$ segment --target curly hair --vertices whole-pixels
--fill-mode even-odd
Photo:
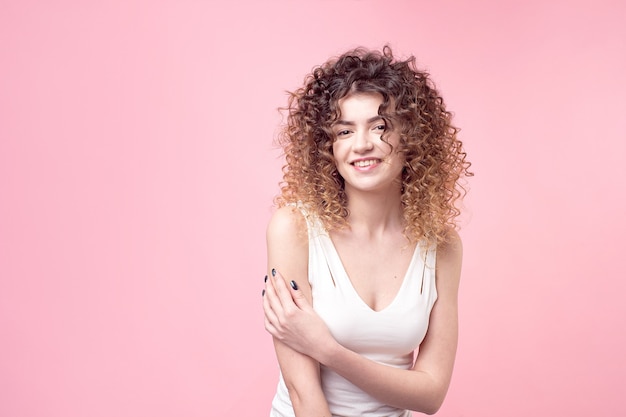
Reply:
[[[448,231],[457,227],[455,220],[460,213],[455,203],[466,194],[459,180],[472,175],[461,141],[457,139],[458,128],[452,125],[452,117],[428,73],[417,69],[414,55],[405,60],[396,60],[389,45],[379,51],[373,51],[361,47],[349,51],[315,68],[305,78],[303,87],[289,93],[288,106],[281,109],[287,112],[287,119],[278,136],[278,142],[283,148],[285,159],[281,192],[274,200],[279,207],[299,202],[317,215],[328,230],[340,229],[348,226],[348,211],[343,179],[337,170],[333,155],[333,144],[335,137],[331,129],[334,122],[340,119],[339,100],[352,93],[379,93],[384,98],[378,111],[388,128],[398,132],[400,139],[397,151],[404,157],[405,165],[402,174],[402,190],[401,197],[405,227],[404,234],[412,241],[425,239],[439,243],[445,241]]]

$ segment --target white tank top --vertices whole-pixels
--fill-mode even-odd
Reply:
[[[354,288],[342,264],[334,245],[318,218],[301,209],[307,221],[309,238],[309,281],[312,289],[313,307],[325,322],[336,340],[345,347],[370,359],[386,365],[409,370],[413,363],[413,354],[425,337],[428,327],[430,313],[437,297],[435,281],[435,269],[436,251],[434,246],[428,247],[418,244],[399,290],[394,300],[382,310],[374,311],[362,300]],[[322,387],[333,417],[410,417],[412,412],[385,405],[327,367],[320,364]],[[286,417],[295,415],[281,374],[270,417]]]

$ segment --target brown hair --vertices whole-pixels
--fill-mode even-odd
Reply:
[[[280,195],[274,200],[279,207],[300,201],[317,215],[329,230],[347,226],[348,211],[343,179],[338,173],[333,159],[332,148],[335,137],[330,128],[339,117],[338,101],[350,93],[367,92],[379,93],[384,98],[379,110],[389,129],[397,129],[400,136],[398,150],[406,161],[402,176],[402,200],[406,236],[413,241],[425,238],[438,243],[444,241],[449,227],[456,227],[455,219],[461,213],[455,204],[466,192],[459,182],[461,177],[472,176],[461,141],[457,139],[458,128],[451,124],[452,115],[445,107],[444,102],[426,71],[417,70],[413,55],[405,60],[394,60],[391,48],[387,45],[380,51],[373,51],[362,48],[353,49],[315,68],[305,79],[304,86],[289,94],[286,123],[277,138],[286,157]]]

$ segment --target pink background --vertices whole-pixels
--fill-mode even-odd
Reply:
[[[623,381],[626,376],[626,268],[624,263],[626,148],[626,7],[622,1],[308,1],[173,1],[45,2],[3,0],[0,7],[0,416],[265,416],[276,385],[277,367],[270,338],[263,330],[260,302],[265,263],[264,231],[280,175],[280,155],[272,143],[280,119],[275,109],[285,103],[285,90],[296,88],[313,65],[352,46],[380,47],[388,41],[401,57],[414,52],[423,68],[430,70],[455,116],[475,171],[463,221],[465,260],[461,292],[461,336],[455,375],[440,416],[613,416],[626,414]]]

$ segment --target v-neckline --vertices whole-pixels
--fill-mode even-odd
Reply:
[[[334,243],[329,234],[328,238],[331,248],[343,275],[353,295],[370,311],[374,313],[381,313],[393,306],[407,284],[409,274],[414,267],[419,249],[419,241],[415,246],[411,259],[402,279],[402,282],[396,293],[390,302],[380,310],[376,310],[369,305],[361,296],[356,289],[346,270],[342,260]]]

